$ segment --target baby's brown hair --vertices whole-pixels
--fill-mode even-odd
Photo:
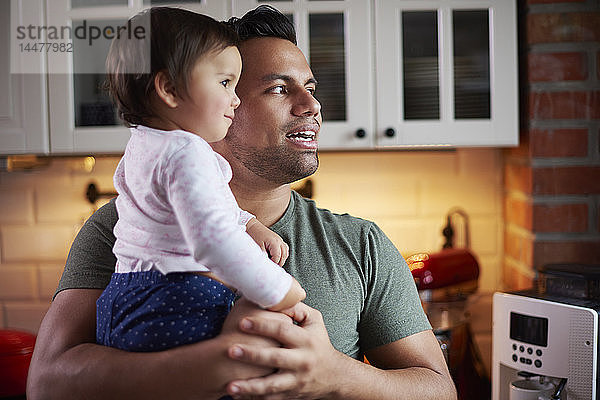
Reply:
[[[161,70],[165,73],[178,95],[187,96],[187,86],[194,65],[201,56],[213,51],[220,51],[230,46],[236,46],[238,42],[238,35],[224,23],[207,16],[182,9],[167,7],[153,7],[132,17],[111,43],[106,62],[107,77],[105,85],[116,104],[119,116],[127,126],[145,125],[148,119],[156,115],[152,105],[155,77]]]

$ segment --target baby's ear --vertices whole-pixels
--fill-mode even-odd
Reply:
[[[154,82],[155,90],[158,96],[168,107],[172,108],[176,108],[178,105],[178,97],[174,86],[164,71],[160,71],[155,75]]]

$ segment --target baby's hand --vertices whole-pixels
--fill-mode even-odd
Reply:
[[[271,260],[281,266],[283,266],[289,255],[289,247],[280,236],[266,227],[255,218],[253,218],[246,224],[246,231],[261,248],[263,251],[267,252]]]

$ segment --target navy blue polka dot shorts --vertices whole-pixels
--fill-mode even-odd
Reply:
[[[97,322],[96,341],[100,344],[129,351],[146,352],[163,350],[212,338],[218,335],[235,299],[234,292],[219,282],[205,276],[188,273],[172,273],[165,275],[157,271],[148,272],[114,273],[109,284],[97,301]]]

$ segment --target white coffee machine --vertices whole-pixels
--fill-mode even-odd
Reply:
[[[600,387],[599,372],[600,352],[599,348],[600,268],[596,266],[554,265],[538,269],[539,276],[534,289],[526,291],[494,294],[493,305],[492,400],[507,400],[521,398],[564,400],[600,400]],[[517,394],[525,384],[532,386],[530,395]]]

